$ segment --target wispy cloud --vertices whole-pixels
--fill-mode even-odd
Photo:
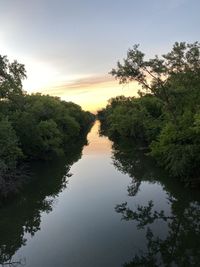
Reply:
[[[138,92],[139,87],[136,82],[129,85],[119,85],[118,81],[115,80],[112,76],[108,75],[94,75],[90,77],[81,78],[69,81],[60,82],[45,89],[39,91],[44,94],[48,94],[54,96],[58,96],[62,99],[68,101],[72,101],[82,106],[83,109],[88,110],[95,112],[106,105],[109,98],[114,97],[118,95],[133,96],[137,95],[137,90]]]
[[[70,81],[66,81],[60,82],[51,86],[51,87],[43,89],[42,90],[43,93],[55,94],[56,95],[61,96],[64,94],[72,94],[74,95],[87,93],[97,89],[98,88],[107,87],[105,88],[116,86],[118,85],[114,78],[108,75],[97,75],[99,76],[94,76],[77,79]]]

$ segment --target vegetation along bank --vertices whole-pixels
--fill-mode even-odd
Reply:
[[[24,65],[20,64],[16,61],[10,63],[6,56],[0,56],[0,195],[5,197],[10,193],[16,192],[21,184],[22,180],[26,178],[23,169],[25,163],[35,160],[51,160],[56,156],[63,156],[70,153],[70,146],[87,134],[91,124],[94,120],[94,115],[89,112],[82,111],[81,107],[71,102],[66,102],[61,100],[57,97],[52,97],[48,95],[34,94],[30,95],[23,91],[22,82],[26,77],[26,73]]]
[[[134,141],[138,148],[146,148],[148,154],[155,158],[159,164],[163,166],[169,173],[171,177],[177,177],[187,185],[194,186],[199,186],[200,182],[200,42],[190,44],[183,42],[176,42],[173,46],[171,51],[161,57],[156,56],[152,59],[146,59],[144,53],[140,51],[138,44],[128,50],[126,58],[122,62],[118,62],[116,68],[110,72],[121,83],[138,82],[142,88],[139,92],[139,97],[127,97],[121,96],[110,99],[106,108],[99,111],[98,116],[101,122],[104,133],[112,139],[121,138],[129,138]]]

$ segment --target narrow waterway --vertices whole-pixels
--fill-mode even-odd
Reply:
[[[88,145],[84,146],[81,154],[81,147],[75,151],[67,162],[61,161],[34,166],[35,177],[20,197],[0,210],[0,257],[1,263],[11,261],[21,263],[28,267],[107,267],[130,266],[169,266],[196,266],[200,259],[200,230],[199,226],[200,212],[200,199],[198,193],[187,190],[180,186],[174,181],[169,182],[144,156],[134,154],[130,144],[114,145],[106,138],[98,135],[99,122],[96,122],[88,135]],[[144,265],[139,265],[141,260]],[[148,262],[150,258],[152,265]]]

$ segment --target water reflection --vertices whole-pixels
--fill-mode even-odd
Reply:
[[[107,137],[103,136],[102,135],[100,140],[99,135],[100,122],[98,121],[96,121],[93,126],[90,132],[89,133],[87,138],[91,141],[89,146],[85,147],[83,153],[85,155],[105,155],[109,153],[110,153],[111,147],[111,143]]]
[[[5,206],[5,204],[0,210],[0,265],[4,266],[20,266],[24,264],[24,259],[19,259],[19,261],[12,260],[13,256],[19,248],[26,245],[26,241],[25,234],[28,233],[33,237],[37,231],[40,230],[41,216],[43,212],[48,213],[51,211],[57,196],[67,185],[69,176],[71,176],[69,171],[72,164],[81,158],[83,146],[87,143],[85,136],[79,142],[68,147],[68,152],[66,157],[61,159],[56,159],[52,162],[40,163],[36,163],[31,166],[31,170],[33,174],[31,181],[16,198]]]
[[[133,253],[133,259],[122,266],[126,267],[133,266],[150,266],[154,267],[161,266],[199,266],[200,258],[200,200],[197,192],[193,192],[188,189],[183,188],[181,184],[169,178],[160,170],[156,167],[154,162],[145,155],[144,151],[138,150],[128,141],[123,142],[117,141],[113,146],[113,162],[115,167],[120,171],[131,176],[131,183],[127,189],[130,199],[130,203],[126,202],[116,205],[115,209],[117,213],[121,214],[123,220],[135,222],[133,226],[139,231],[145,233],[146,239],[146,246],[141,250]],[[166,192],[167,198],[166,206],[164,210],[159,209],[150,198],[148,204],[142,205],[139,204],[132,207],[131,199],[136,198],[141,185],[145,181],[152,183],[160,183]]]
[[[198,194],[184,188],[174,180],[170,180],[162,171],[155,167],[155,163],[146,156],[144,151],[136,150],[131,142],[115,142],[112,149],[112,161],[110,148],[111,144],[107,138],[97,136],[98,124],[96,122],[88,137],[90,145],[84,148],[82,157],[82,149],[86,139],[68,149],[68,158],[44,164],[35,164],[32,168],[34,175],[31,183],[27,185],[17,199],[0,209],[0,264],[17,262],[16,266],[24,262],[22,257],[26,258],[26,267],[53,267],[57,266],[80,267],[98,267],[140,266],[198,266],[200,241],[199,236],[200,201]],[[73,176],[68,187],[68,178],[71,174],[73,171]],[[70,169],[71,165],[81,157],[81,160]]]

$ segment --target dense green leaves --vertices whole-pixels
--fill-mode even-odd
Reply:
[[[19,141],[19,145],[24,154],[27,158],[42,159],[49,159],[56,154],[62,154],[65,152],[65,148],[69,142],[75,142],[80,135],[83,134],[94,118],[91,114],[83,111],[79,106],[72,103],[66,103],[58,98],[37,94],[35,95],[23,95],[13,100],[2,103],[2,108],[1,112],[7,116],[17,134]]]
[[[168,170],[172,176],[176,176],[184,180],[186,184],[196,184],[200,182],[200,178],[199,174],[200,168],[200,86],[200,43],[196,42],[192,44],[180,43],[176,42],[171,51],[160,58],[156,56],[152,59],[146,60],[145,54],[140,51],[138,44],[128,51],[127,56],[122,63],[118,62],[117,68],[112,70],[110,73],[122,83],[137,81],[145,90],[139,94],[139,98],[130,98],[120,97],[111,100],[105,110],[99,112],[99,117],[103,124],[107,134],[112,137],[115,135],[122,137],[130,137],[140,146],[145,144],[150,149],[150,154],[156,158],[158,162]]]
[[[16,95],[21,95],[22,93],[22,80],[26,77],[26,73],[24,65],[20,64],[16,61],[15,61],[11,63],[9,62],[6,56],[1,56],[0,54],[0,99],[11,98]]]
[[[62,101],[57,97],[52,97],[48,95],[35,94],[31,95],[25,94],[22,89],[22,80],[26,77],[24,65],[19,64],[16,60],[11,64],[5,56],[0,56],[0,174],[1,180],[7,183],[9,179],[14,181],[14,173],[19,169],[20,157],[27,161],[33,160],[47,160],[51,159],[56,155],[62,155],[71,152],[67,150],[70,144],[78,142],[81,137],[88,131],[90,125],[94,119],[94,115],[88,112],[83,111],[81,107],[71,102]],[[1,192],[1,183],[0,190]]]
[[[111,137],[118,137],[116,136],[129,137],[134,138],[140,144],[146,145],[153,140],[160,130],[162,123],[162,107],[158,100],[151,95],[147,95],[141,98],[126,98],[122,96],[117,98],[111,99],[105,110],[99,112],[99,116],[100,120],[106,122],[108,126],[107,129],[107,134]]]
[[[5,196],[9,193],[10,190],[15,191],[19,183],[19,174],[17,169],[17,165],[20,159],[22,159],[23,155],[22,150],[19,148],[18,143],[18,139],[14,130],[11,124],[6,117],[1,117],[0,120],[0,193]]]
[[[18,140],[15,132],[11,124],[8,120],[7,118],[3,117],[0,120],[0,164],[1,168],[0,169],[0,173],[7,170],[11,168],[15,168],[17,163],[17,160],[22,156],[22,152],[20,148],[18,146]]]

